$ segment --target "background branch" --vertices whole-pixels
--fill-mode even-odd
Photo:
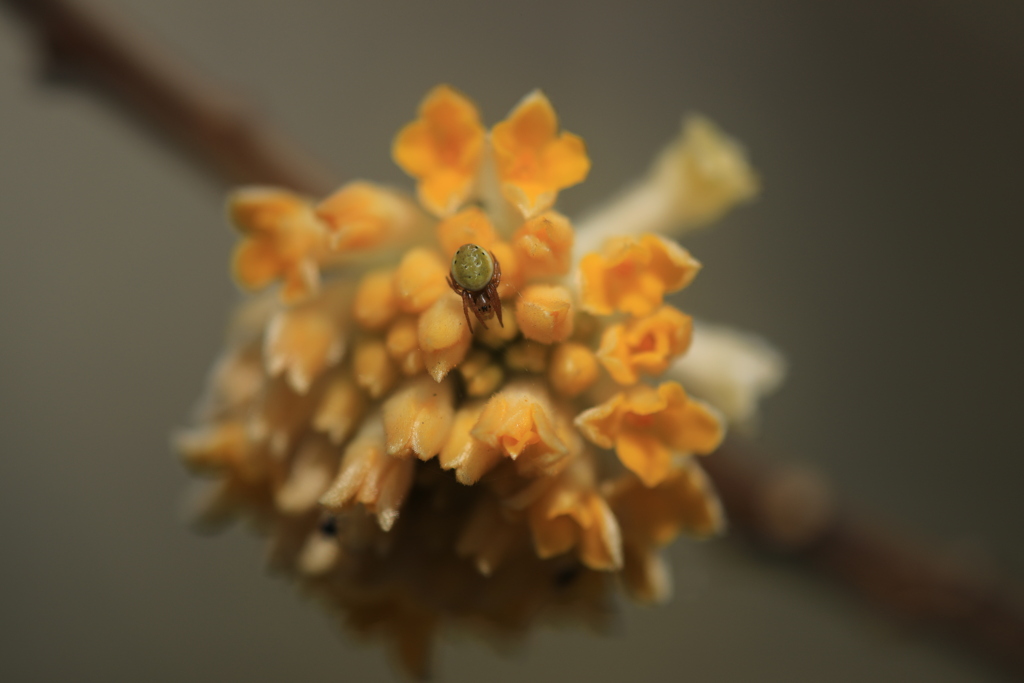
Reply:
[[[893,617],[968,646],[1019,675],[1024,675],[1024,603],[1016,586],[988,571],[953,560],[836,501],[827,482],[815,474],[753,454],[751,445],[732,441],[704,462],[722,497],[734,535],[746,539],[754,549],[833,578]],[[164,134],[168,134],[215,175],[231,183],[262,183],[285,186],[315,195],[324,194],[338,183],[305,153],[246,108],[244,104],[187,67],[115,15],[83,0],[5,0],[6,4],[24,15],[39,36],[48,72],[70,75],[110,96]]]
[[[39,36],[46,75],[77,78],[111,97],[163,134],[167,134],[203,166],[230,183],[260,183],[285,186],[314,195],[323,194],[334,187],[337,181],[307,154],[259,118],[241,99],[230,95],[180,60],[112,11],[82,0],[3,0],[26,17]]]

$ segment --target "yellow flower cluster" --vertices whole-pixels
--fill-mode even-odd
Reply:
[[[486,625],[497,632],[522,633],[539,618],[566,615],[599,619],[617,579],[636,600],[659,601],[668,597],[670,575],[658,551],[681,532],[704,538],[722,529],[722,512],[708,480],[693,456],[714,452],[724,436],[724,422],[712,407],[689,396],[677,381],[656,381],[691,344],[693,320],[663,300],[692,281],[701,266],[687,251],[663,235],[648,232],[613,236],[587,253],[574,257],[577,235],[569,219],[551,209],[560,190],[583,181],[591,165],[581,138],[560,130],[553,108],[540,91],[530,94],[488,132],[471,100],[444,85],[426,95],[417,119],[398,132],[392,150],[395,161],[417,181],[418,204],[400,192],[362,181],[350,183],[319,203],[283,189],[245,188],[229,197],[229,218],[243,238],[234,255],[234,278],[247,290],[279,287],[248,300],[236,317],[225,353],[213,373],[197,426],[183,434],[178,444],[188,464],[217,478],[205,515],[212,521],[243,512],[272,538],[271,558],[359,632],[378,634],[395,644],[404,666],[417,674],[427,669],[432,637],[442,625]],[[503,322],[469,323],[462,297],[446,283],[454,252],[467,243],[481,246],[499,265]],[[700,175],[699,215],[713,215],[750,193]]]

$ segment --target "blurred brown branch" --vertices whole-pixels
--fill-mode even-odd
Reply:
[[[832,577],[892,616],[968,645],[1019,675],[1024,675],[1024,604],[1016,587],[976,566],[966,566],[835,503],[829,487],[820,477],[790,466],[771,463],[764,457],[740,453],[752,447],[732,442],[704,461],[723,499],[733,531],[759,549]],[[81,77],[86,83],[98,86],[173,138],[221,177],[233,183],[262,183],[286,186],[316,195],[331,189],[336,183],[301,150],[208,80],[190,70],[115,15],[83,0],[4,0],[27,17],[42,41],[49,68]]]
[[[112,11],[82,0],[4,0],[5,4],[24,15],[37,32],[44,49],[45,67],[49,75],[76,77],[100,88],[174,140],[220,177],[232,183],[262,183],[286,186],[319,195],[333,188],[335,180],[310,157],[254,114],[244,101],[226,94],[224,90],[187,66]]]

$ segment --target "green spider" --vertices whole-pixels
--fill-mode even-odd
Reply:
[[[446,280],[451,289],[462,298],[463,308],[467,323],[472,332],[472,327],[469,316],[469,307],[486,330],[486,321],[497,315],[499,323],[503,328],[501,303],[497,290],[501,277],[500,264],[491,252],[475,244],[463,244],[456,252],[452,260],[450,275]]]

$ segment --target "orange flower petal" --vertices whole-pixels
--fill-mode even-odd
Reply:
[[[267,241],[248,239],[242,241],[236,246],[232,260],[232,273],[235,279],[242,287],[252,290],[261,289],[280,277],[284,268],[279,258],[275,246]]]
[[[352,435],[362,418],[367,402],[351,376],[346,373],[337,375],[331,378],[324,391],[323,397],[313,419],[313,427],[317,430],[326,433],[334,444],[342,444]]]
[[[671,451],[667,445],[656,436],[638,429],[623,428],[616,437],[615,444],[616,452],[621,462],[634,473],[648,486],[653,486],[661,482],[671,469],[672,463]]]
[[[390,390],[398,378],[398,371],[390,357],[383,341],[379,339],[368,339],[359,343],[354,350],[352,363],[355,382],[373,398],[380,398]]]
[[[725,436],[724,421],[712,408],[705,403],[688,397],[680,385],[674,382],[666,382],[658,388],[659,395],[663,396],[667,407],[657,418],[657,428],[664,438],[673,448],[686,453],[709,454],[718,448]]]
[[[391,325],[385,338],[385,345],[389,353],[399,366],[403,373],[408,376],[417,374],[424,370],[424,362],[418,339],[418,319],[413,316],[401,316]]]

